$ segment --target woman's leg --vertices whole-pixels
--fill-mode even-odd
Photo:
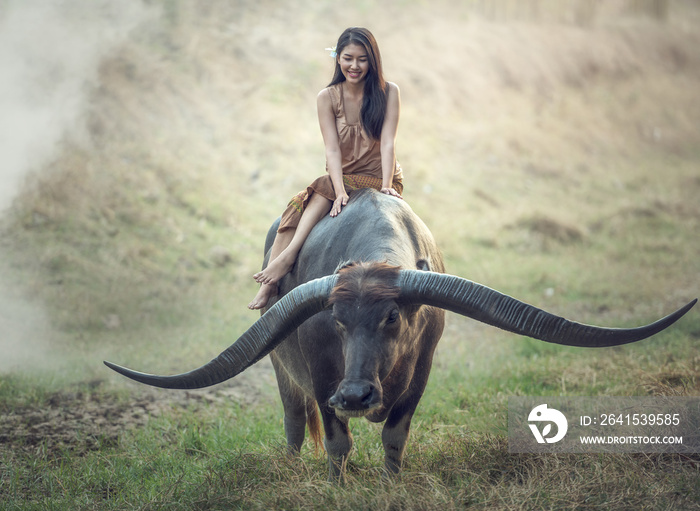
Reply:
[[[249,305],[249,309],[259,309],[265,307],[270,298],[277,294],[277,282],[291,270],[304,243],[313,228],[330,210],[333,202],[314,192],[308,203],[295,230],[290,229],[277,234],[271,248],[268,266],[263,270],[254,275],[254,279],[262,285],[254,300]]]
[[[296,260],[298,254],[312,229],[330,210],[332,202],[319,194],[314,193],[311,197],[304,211],[291,239],[285,247],[280,243],[282,249],[278,256],[273,259],[271,254],[270,261],[265,269],[254,275],[254,279],[258,282],[264,284],[272,284],[276,283],[285,275],[290,271]]]
[[[260,309],[265,307],[270,299],[278,293],[278,288],[276,283],[272,284],[262,284],[258,292],[252,301],[249,303],[248,308],[252,310]],[[270,261],[276,259],[283,250],[285,248],[289,245],[295,233],[295,229],[289,229],[287,230],[276,234],[273,244],[270,250]]]

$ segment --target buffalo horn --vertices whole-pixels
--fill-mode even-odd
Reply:
[[[401,299],[407,302],[418,303],[439,307],[505,330],[544,341],[558,344],[583,347],[607,347],[639,341],[655,334],[670,326],[692,308],[697,298],[675,312],[651,324],[636,328],[623,329],[598,327],[581,324],[554,315],[482,285],[456,276],[413,270],[402,270],[400,278]]]
[[[327,300],[338,276],[332,275],[311,281],[295,288],[276,303],[237,340],[217,357],[201,367],[190,372],[172,376],[159,376],[134,371],[105,361],[106,365],[121,374],[136,381],[157,387],[172,389],[193,389],[206,387],[220,383],[237,375],[264,357],[300,325],[309,318],[327,307]]]

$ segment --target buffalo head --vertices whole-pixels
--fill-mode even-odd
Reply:
[[[329,403],[338,415],[354,417],[363,416],[382,406],[382,383],[389,375],[406,350],[411,349],[414,340],[410,334],[410,322],[406,320],[409,308],[400,304],[400,289],[397,285],[400,268],[378,263],[373,265],[352,263],[340,269],[336,286],[332,290],[329,301],[336,329],[341,340],[345,366],[345,375]]]

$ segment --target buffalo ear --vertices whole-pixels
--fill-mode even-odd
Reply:
[[[404,302],[403,305],[407,320],[410,322],[414,321],[419,310],[422,304],[413,302]],[[416,269],[420,271],[430,272],[431,270],[430,264],[427,259],[421,258],[416,261]]]
[[[429,261],[425,259],[420,259],[416,261],[416,269],[422,271],[431,271],[431,269]]]
[[[351,267],[355,266],[359,263],[355,261],[344,261],[346,262],[341,262],[336,268],[333,273],[337,274],[342,270]]]

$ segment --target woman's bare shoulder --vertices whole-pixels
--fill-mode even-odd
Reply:
[[[399,105],[400,101],[400,92],[399,88],[397,84],[393,82],[387,82],[387,98],[390,104],[394,103]]]
[[[396,83],[386,81],[388,82],[386,82],[389,93],[399,94],[400,90],[398,85]]]
[[[317,101],[319,105],[330,105],[332,102],[332,100],[329,88],[328,87],[323,89],[318,93],[317,97]]]
[[[334,97],[338,98],[337,97],[338,93],[336,87],[332,86],[328,86],[320,91],[317,96],[318,102],[320,104],[328,104],[328,105],[332,104]]]

